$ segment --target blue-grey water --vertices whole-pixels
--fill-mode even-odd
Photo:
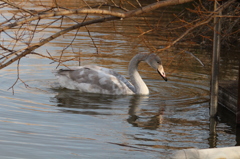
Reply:
[[[20,80],[11,88],[17,79],[17,63],[0,70],[0,158],[27,158],[31,159],[50,158],[97,158],[101,159],[112,158],[168,158],[173,151],[188,148],[202,148],[232,146],[237,144],[234,126],[224,119],[219,118],[216,128],[216,136],[210,132],[209,111],[210,58],[211,51],[202,49],[198,47],[193,48],[184,46],[174,48],[159,54],[162,59],[165,70],[169,80],[168,82],[163,81],[156,71],[151,69],[145,64],[140,64],[140,73],[150,89],[150,96],[114,96],[82,93],[72,90],[62,89],[51,71],[56,68],[58,64],[44,58],[32,55],[21,59],[19,70]],[[88,64],[95,64],[105,67],[112,68],[127,77],[127,65],[132,56],[139,52],[149,52],[149,48],[141,42],[142,38],[137,38],[138,33],[134,24],[145,27],[140,17],[119,22],[94,25],[88,28],[99,50],[98,54],[87,32],[84,28],[80,30],[73,45],[75,49],[67,49],[61,58],[65,60],[76,56],[75,61],[65,62],[69,66],[79,66],[79,56],[81,56],[81,65]],[[47,44],[36,51],[46,55],[50,53],[58,59],[61,55],[61,50],[70,43],[75,33],[74,31]],[[228,66],[222,78],[231,79],[236,79],[236,68],[234,63]],[[189,50],[205,63],[204,67],[189,55],[180,53],[182,49]],[[153,35],[148,35],[149,41],[153,46],[161,46],[163,42]],[[66,25],[71,23],[65,20]],[[54,31],[49,29],[49,34]],[[116,28],[112,29],[114,24]]]

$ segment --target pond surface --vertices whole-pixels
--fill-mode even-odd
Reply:
[[[183,47],[175,48],[159,54],[162,59],[165,70],[169,80],[168,82],[163,81],[159,75],[145,64],[140,64],[140,73],[150,90],[150,96],[115,96],[92,94],[83,94],[73,90],[62,89],[51,71],[58,65],[47,59],[40,58],[36,56],[29,56],[21,60],[20,71],[20,77],[24,82],[19,81],[11,90],[11,87],[17,79],[16,63],[0,71],[0,153],[1,158],[29,158],[33,159],[48,158],[97,158],[101,159],[112,158],[168,158],[173,151],[188,148],[202,148],[232,146],[237,144],[234,127],[220,119],[216,127],[217,135],[211,135],[209,125],[209,103],[210,57],[211,51]],[[75,54],[70,49],[65,52],[62,58],[76,57],[81,51],[81,64],[95,64],[114,69],[123,75],[127,76],[127,66],[130,59],[138,52],[149,52],[148,47],[142,45],[136,37],[137,33],[135,24],[141,27],[145,26],[140,17],[114,23],[116,31],[112,27],[112,22],[92,26],[88,28],[99,50],[98,55],[91,39],[85,29],[80,31],[74,43]],[[71,40],[75,33],[72,32],[35,51],[45,53],[47,50],[56,57],[61,56],[61,51]],[[179,54],[179,49],[189,50],[205,63],[204,68],[191,56]],[[234,62],[226,68],[227,79],[234,79],[237,75],[230,72],[237,72]],[[149,42],[156,46],[162,44],[158,37],[152,35],[148,35]],[[69,66],[79,65],[78,60],[64,63]],[[166,13],[169,17],[171,14]]]

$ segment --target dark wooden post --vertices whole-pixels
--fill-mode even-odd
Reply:
[[[220,36],[221,26],[220,19],[219,17],[215,17],[214,20],[214,31],[213,48],[212,65],[212,70],[211,83],[210,105],[210,117],[215,117],[217,113],[218,97],[218,81],[219,69],[220,51]],[[219,5],[220,4],[216,1],[215,0],[214,7],[214,11]],[[221,14],[220,12],[219,14]]]

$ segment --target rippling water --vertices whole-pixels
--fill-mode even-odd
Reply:
[[[20,77],[24,82],[19,81],[12,89],[10,88],[17,78],[16,64],[6,68],[0,71],[0,115],[0,158],[108,158],[168,158],[174,150],[193,147],[200,148],[231,146],[236,144],[236,137],[234,129],[226,123],[220,121],[217,126],[217,136],[210,135],[209,120],[209,53],[203,50],[198,56],[206,62],[206,66],[202,67],[195,61],[187,56],[184,61],[181,57],[170,58],[178,54],[177,49],[160,54],[167,74],[169,78],[168,82],[163,81],[155,71],[142,64],[140,72],[150,89],[150,96],[112,96],[93,94],[82,94],[77,91],[69,90],[60,88],[56,79],[51,72],[57,65],[48,60],[32,56],[22,59],[20,69]],[[91,40],[83,30],[81,36],[76,40],[80,45],[75,47],[82,52],[81,57],[82,64],[92,63],[111,68],[127,76],[127,65],[132,56],[138,52],[144,52],[148,49],[141,45],[137,48],[134,40],[128,37],[108,31],[108,27],[103,24],[90,28],[100,50],[100,55],[96,54]],[[47,49],[59,56],[59,51],[72,39],[60,38],[37,51],[43,51]],[[126,22],[124,29],[135,35],[134,30],[130,30],[132,23]],[[74,56],[70,51],[63,58]],[[68,65],[77,65],[79,62],[69,62]],[[200,49],[193,53],[201,52]]]

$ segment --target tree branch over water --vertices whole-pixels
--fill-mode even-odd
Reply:
[[[4,51],[5,52],[1,53],[2,57],[0,57],[0,69],[4,68],[8,66],[14,62],[29,54],[36,49],[60,36],[65,34],[73,30],[86,26],[97,23],[101,23],[114,20],[122,20],[126,18],[134,17],[139,15],[153,11],[161,7],[180,4],[192,1],[193,0],[172,0],[162,1],[156,2],[147,6],[124,12],[120,11],[113,11],[104,9],[94,8],[89,9],[89,8],[74,9],[74,10],[55,7],[47,8],[45,10],[35,11],[29,10],[15,3],[4,0],[2,0],[4,7],[6,4],[17,10],[11,18],[6,18],[6,21],[1,23],[5,25],[0,26],[0,32],[5,34],[17,43],[21,42],[21,44],[25,44],[27,46],[16,50],[12,49],[8,46],[4,46],[2,43],[1,46]],[[31,34],[31,37],[33,37],[36,31],[38,26],[45,25],[40,23],[42,20],[54,17],[72,15],[74,14],[84,14],[87,18],[90,14],[101,15],[106,15],[102,18],[99,18],[91,20],[86,20],[83,22],[78,22],[74,25],[70,27],[64,29],[48,37],[43,39],[38,42],[32,42],[35,40],[30,40],[31,42],[23,42],[22,38],[27,34]],[[20,29],[16,35],[11,35],[5,32],[12,29]],[[28,30],[23,33],[22,35],[18,34],[22,28],[25,28],[28,27]],[[34,31],[30,29],[30,26],[35,26],[35,30]],[[122,7],[116,6],[120,9]],[[106,4],[105,4],[101,6],[106,6]],[[37,23],[33,23],[37,21]],[[100,7],[101,5],[97,6]]]
[[[169,48],[175,44],[188,34],[190,32],[196,28],[206,24],[213,20],[213,19],[216,14],[217,13],[222,12],[222,10],[226,8],[236,0],[229,0],[229,1],[225,3],[219,7],[213,12],[212,12],[207,15],[203,17],[198,19],[198,20],[191,24],[191,28],[190,26],[189,29],[188,29],[181,35],[175,40],[165,47],[157,50],[157,51],[161,51]],[[189,23],[188,24],[189,26]]]
[[[95,43],[90,31],[87,26],[94,24],[117,20],[124,20],[128,18],[132,18],[152,12],[160,8],[187,3],[194,0],[174,0],[156,1],[155,3],[149,4],[144,6],[137,0],[133,4],[134,0],[118,1],[110,0],[110,3],[87,4],[86,1],[77,9],[67,8],[59,5],[59,1],[55,0],[52,5],[40,3],[36,3],[28,1],[24,3],[22,2],[12,2],[5,0],[0,0],[0,10],[2,10],[0,17],[6,20],[0,21],[0,35],[1,39],[0,48],[2,49],[0,52],[0,69],[4,68],[19,60],[29,54],[37,55],[45,58],[52,59],[55,63],[57,60],[50,55],[42,55],[33,51],[53,40],[70,32],[79,29],[83,27],[87,29],[87,32],[98,53],[100,51]],[[153,52],[159,52],[167,49],[179,42],[197,28],[204,26],[211,22],[216,13],[226,8],[232,4],[235,0],[230,0],[222,5],[214,12],[203,7],[201,0],[198,3],[194,1],[195,9],[188,9],[189,13],[198,14],[198,18],[191,21],[184,20],[180,15],[177,19],[179,25],[176,27],[171,27],[165,26],[165,28],[157,26],[153,27],[146,22],[146,26],[151,28],[147,31],[142,31],[138,27],[139,33],[138,39],[142,39],[145,45],[149,45],[144,35],[150,33],[157,32],[158,30],[162,32],[169,32],[172,34],[174,30],[178,30],[182,29],[182,34],[175,38],[168,41],[168,44],[163,47],[158,48],[154,48],[154,46],[148,46]],[[73,44],[77,34],[76,34],[67,47],[74,47]],[[59,65],[63,65],[64,62],[69,60],[64,60],[58,59]],[[69,19],[71,23],[67,25],[64,23],[64,19]],[[32,6],[38,8],[34,10],[28,9],[32,7]],[[78,16],[77,20],[72,16]],[[168,24],[176,24],[174,21]],[[48,32],[49,28],[50,29],[55,31]],[[199,34],[203,37],[207,37],[205,35]],[[129,7],[125,8],[127,3]],[[63,49],[61,55],[62,57],[63,51],[66,49]]]

